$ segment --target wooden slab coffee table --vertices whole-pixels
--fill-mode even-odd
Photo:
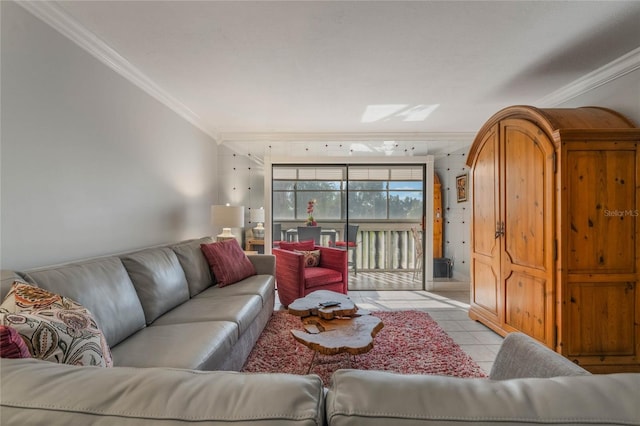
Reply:
[[[343,353],[354,355],[365,353],[373,348],[374,337],[383,327],[383,323],[378,317],[372,316],[365,310],[359,310],[355,304],[345,295],[327,290],[319,290],[293,302],[288,306],[289,313],[301,317],[305,331],[297,330],[291,330],[292,335],[297,341],[314,350],[314,358],[309,368],[310,372],[315,360],[315,354],[333,355]],[[322,306],[328,304],[333,306]]]

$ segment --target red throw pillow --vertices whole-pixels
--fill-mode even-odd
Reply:
[[[31,358],[31,355],[26,344],[18,332],[18,331],[11,327],[0,325],[0,358]]]
[[[243,279],[256,274],[255,268],[241,248],[236,239],[229,239],[223,241],[210,244],[201,244],[201,249],[209,264],[219,286],[221,287],[238,282]]]
[[[280,249],[292,251],[298,250],[303,251],[315,250],[315,242],[312,238],[311,240],[300,241],[291,243],[282,241],[280,243]]]

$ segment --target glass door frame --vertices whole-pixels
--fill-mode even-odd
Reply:
[[[272,214],[272,201],[273,197],[272,190],[273,166],[314,165],[331,166],[359,166],[369,165],[373,166],[412,165],[424,165],[425,172],[424,181],[423,226],[423,262],[422,275],[423,289],[428,290],[433,290],[433,219],[434,157],[430,156],[402,157],[291,157],[265,157],[264,162],[265,177],[264,182],[265,206],[265,253],[271,253],[273,221]]]

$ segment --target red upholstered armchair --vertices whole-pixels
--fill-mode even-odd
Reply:
[[[347,294],[348,282],[348,254],[345,250],[315,245],[314,250],[320,250],[320,264],[316,267],[305,267],[304,254],[280,248],[272,248],[276,259],[276,284],[280,301],[285,307],[296,299],[305,296],[314,291],[322,289]]]

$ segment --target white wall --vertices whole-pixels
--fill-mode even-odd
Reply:
[[[120,76],[60,34],[12,2],[2,1],[1,6],[1,160],[0,267],[7,269],[22,269],[211,234],[209,207],[217,198],[217,147],[214,141],[153,98]]]
[[[444,257],[453,260],[453,278],[463,281],[468,280],[470,275],[469,265],[470,253],[470,230],[471,204],[469,200],[462,202],[457,202],[456,183],[456,177],[469,172],[465,164],[469,147],[466,147],[448,154],[436,156],[434,164],[434,169],[441,181],[443,213],[443,251]]]
[[[266,207],[265,202],[264,187],[265,171],[263,166],[253,161],[252,148],[262,148],[247,143],[247,151],[241,155],[224,146],[218,147],[218,162],[217,167],[219,175],[219,200],[221,204],[241,205],[245,207],[245,231],[254,227],[258,224],[250,222],[250,209],[256,209],[262,207]],[[238,236],[234,230],[234,235]]]

